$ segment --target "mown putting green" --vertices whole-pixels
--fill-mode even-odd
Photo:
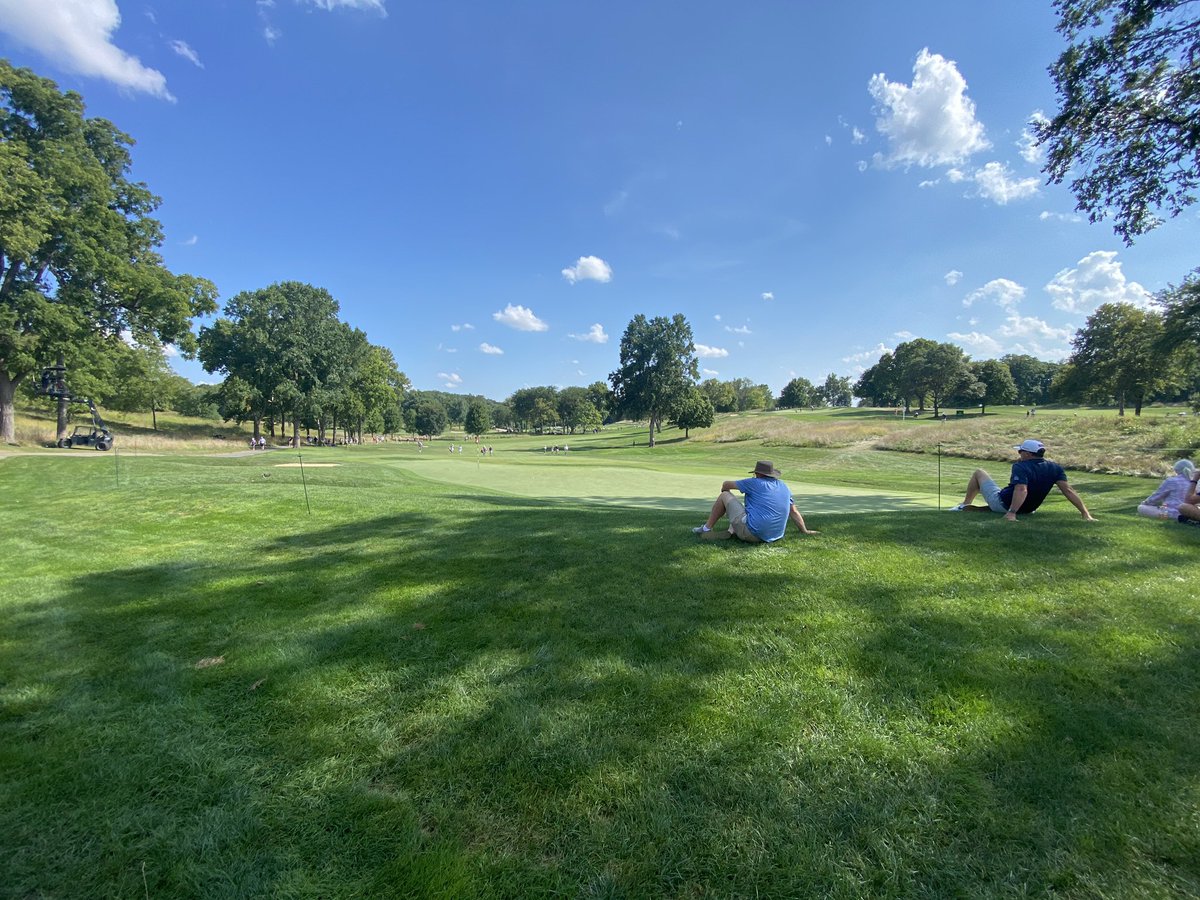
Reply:
[[[391,463],[423,477],[453,485],[467,486],[548,501],[574,501],[620,507],[693,511],[703,519],[725,478],[718,474],[703,475],[640,464],[606,465],[580,459],[582,453],[539,454],[540,459],[507,464],[504,455],[485,457],[467,452],[456,454],[415,451]],[[926,493],[881,490],[840,485],[816,485],[785,477],[802,512],[823,514],[936,508],[937,498]],[[725,477],[736,479],[750,475],[732,470]]]

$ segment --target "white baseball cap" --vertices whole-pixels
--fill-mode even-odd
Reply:
[[[1043,442],[1033,439],[1028,439],[1013,448],[1020,451],[1024,451],[1033,454],[1042,453],[1045,449]]]

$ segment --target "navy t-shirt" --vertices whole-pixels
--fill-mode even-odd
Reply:
[[[1028,490],[1027,497],[1017,514],[1027,514],[1035,511],[1058,482],[1067,480],[1066,473],[1060,465],[1045,458],[1019,461],[1012,466],[1010,484],[1000,491],[1000,499],[1006,509],[1010,507],[1015,485],[1026,484]]]

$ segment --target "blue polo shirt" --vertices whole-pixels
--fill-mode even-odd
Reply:
[[[762,478],[752,477],[736,481],[737,489],[744,494],[747,513],[746,521],[747,526],[761,541],[770,542],[780,539],[784,536],[793,499],[790,490],[785,483],[776,478]]]
[[[1042,503],[1058,481],[1067,481],[1067,475],[1061,466],[1051,460],[1043,458],[1017,461],[1012,467],[1010,478],[1010,484],[1000,491],[1000,499],[1006,509],[1010,508],[1014,489],[1017,484],[1026,484],[1028,492],[1027,496],[1018,513],[1027,514],[1034,512]]]

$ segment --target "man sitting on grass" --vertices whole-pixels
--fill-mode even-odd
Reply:
[[[781,474],[770,461],[758,461],[750,479],[726,480],[705,524],[692,529],[694,533],[714,540],[733,536],[750,543],[771,543],[783,537],[789,520],[795,522],[803,535],[820,533],[807,528],[803,518],[795,506],[789,487],[780,480]],[[728,516],[729,526],[726,531],[714,532],[712,527],[724,516]],[[734,489],[745,495],[745,503],[733,494]]]
[[[1029,439],[1013,448],[1019,452],[1019,461],[1013,464],[1009,483],[1003,490],[983,469],[977,469],[969,482],[964,501],[951,509],[955,511],[967,511],[1004,513],[1007,521],[1016,521],[1017,515],[1032,514],[1042,503],[1053,487],[1057,487],[1087,521],[1095,521],[1083,502],[1067,481],[1066,473],[1060,465],[1045,458],[1045,448],[1041,441]],[[972,500],[981,493],[988,506],[972,506]]]
[[[1197,487],[1200,480],[1200,470],[1194,470],[1190,478],[1190,489],[1184,501],[1178,508],[1178,521],[1183,524],[1195,526],[1200,526],[1200,488]]]

